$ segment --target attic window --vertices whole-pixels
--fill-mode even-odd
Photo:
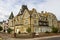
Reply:
[[[34,14],[34,17],[36,17],[36,14]]]

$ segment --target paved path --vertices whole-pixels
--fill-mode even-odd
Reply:
[[[2,39],[5,40],[60,40],[60,36],[51,36],[47,37],[43,37],[37,38],[25,39],[16,38],[12,38]]]
[[[46,37],[34,38],[36,40],[60,40],[60,35],[58,36],[48,36]]]

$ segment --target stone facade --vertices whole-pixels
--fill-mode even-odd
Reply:
[[[17,16],[16,14],[16,16],[9,19],[8,24],[10,28],[15,30],[16,34],[17,33],[20,31],[22,33],[27,33],[26,29],[29,27],[31,28],[31,32],[36,32],[37,33],[42,32],[51,31],[51,27],[54,27],[52,26],[57,27],[57,19],[55,15],[53,13],[47,12],[44,13],[42,10],[41,13],[39,13],[36,11],[37,10],[33,8],[32,10],[28,10],[27,6],[25,5],[23,5],[21,10],[19,12]]]

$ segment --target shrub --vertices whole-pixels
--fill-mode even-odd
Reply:
[[[26,30],[29,34],[31,32],[31,28],[29,26],[28,29]]]
[[[18,34],[22,33],[20,32],[19,30]]]
[[[3,29],[0,25],[0,31],[4,30]]]
[[[54,27],[52,27],[52,31],[53,33],[57,33],[58,32],[58,28]]]
[[[47,33],[51,33],[48,31],[44,32]]]
[[[7,31],[8,33],[12,33],[10,32],[14,31],[10,28],[8,28]]]

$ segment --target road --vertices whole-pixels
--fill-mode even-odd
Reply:
[[[55,38],[51,38],[43,39],[38,39],[41,40],[60,40],[60,37],[53,37]]]

